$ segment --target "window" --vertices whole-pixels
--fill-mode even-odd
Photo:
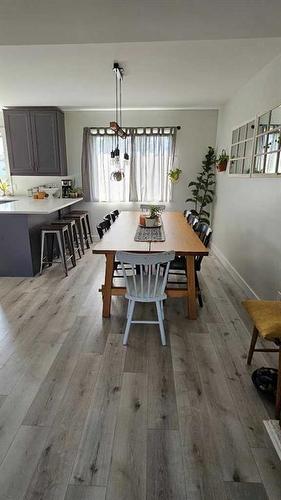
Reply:
[[[115,168],[111,158],[111,152],[116,146],[116,138],[110,129],[84,129],[82,164],[83,189],[88,199],[94,201],[110,202],[119,201],[127,202],[132,201],[159,202],[169,202],[171,198],[171,185],[168,178],[168,173],[172,167],[174,158],[176,135],[176,128],[145,127],[147,128],[135,128],[125,129],[129,135],[125,140],[119,139],[120,158],[124,158],[124,153],[128,152],[130,159],[124,167],[121,159],[121,165],[124,170],[124,178],[120,181],[113,180],[111,175]]]
[[[4,180],[5,181],[9,179],[9,171],[7,162],[7,158],[5,146],[4,137],[4,130],[1,126],[0,129],[0,179]]]
[[[252,121],[248,123],[233,131],[232,136],[232,141],[230,159],[229,173],[241,175],[246,174],[250,175],[254,135],[255,122]]]

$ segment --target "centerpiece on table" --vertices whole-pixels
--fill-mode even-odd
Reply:
[[[158,206],[151,206],[149,210],[149,215],[140,215],[140,225],[144,227],[152,228],[156,227],[160,227],[161,225],[160,215],[161,211]]]

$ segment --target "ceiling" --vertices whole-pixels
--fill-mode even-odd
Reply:
[[[0,46],[1,77],[0,82],[0,106],[25,105],[57,105],[63,107],[110,108],[114,106],[114,76],[112,70],[113,61],[117,60],[126,67],[123,88],[123,106],[128,107],[217,107],[224,102],[258,71],[281,52],[281,39],[228,40],[110,44],[18,46]]]
[[[281,37],[281,0],[46,0],[0,0],[0,44],[8,45],[41,44],[136,42],[246,38]]]
[[[123,103],[126,108],[194,108],[218,107],[227,100],[256,73],[281,53],[281,0],[78,0],[0,0],[0,106],[25,105],[56,105],[66,108],[110,108],[114,106],[114,80],[112,70],[113,61],[117,61],[124,65],[125,71]]]

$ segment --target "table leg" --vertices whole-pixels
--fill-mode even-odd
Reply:
[[[111,253],[107,253],[109,254],[106,254],[106,262],[105,279],[105,283],[103,289],[103,317],[110,317],[111,301],[111,293],[112,283],[114,268],[114,263],[115,255]]]
[[[188,255],[187,257],[186,255],[187,276],[188,294],[187,301],[188,315],[189,319],[196,319],[197,317],[196,297],[195,274],[195,259],[193,255]]]

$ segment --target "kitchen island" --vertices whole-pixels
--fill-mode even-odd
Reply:
[[[13,197],[4,197],[0,198],[0,276],[13,277],[30,277],[35,275],[39,272],[40,266],[40,229],[42,225],[51,222],[62,216],[64,212],[69,212],[71,206],[83,200],[82,198],[57,198],[51,197],[41,200],[23,196],[17,196]]]

